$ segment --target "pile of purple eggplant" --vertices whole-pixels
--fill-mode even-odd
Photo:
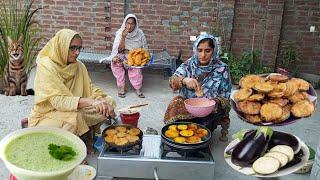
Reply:
[[[294,136],[290,134],[282,132],[277,131],[273,131],[270,127],[262,126],[255,130],[244,130],[240,131],[236,134],[236,138],[241,141],[233,147],[226,151],[226,155],[231,155],[231,162],[241,167],[251,167],[256,160],[261,157],[266,153],[272,148],[278,145],[285,145],[291,147],[295,154],[292,161],[282,168],[286,168],[294,165],[300,162],[302,156],[298,139]]]

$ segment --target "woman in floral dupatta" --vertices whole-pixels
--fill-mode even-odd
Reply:
[[[206,125],[210,128],[214,119],[220,118],[228,115],[230,110],[230,104],[229,100],[232,86],[230,78],[229,66],[218,59],[216,42],[214,36],[207,34],[203,34],[198,37],[194,43],[193,50],[193,56],[184,63],[180,65],[174,74],[170,79],[170,86],[174,91],[178,90],[180,91],[180,95],[172,99],[168,107],[163,121],[167,124],[175,121],[188,120],[196,120],[195,122]],[[184,105],[184,100],[189,98],[196,97],[196,90],[200,88],[203,92],[203,97],[216,100],[216,107],[212,113],[206,117],[202,118],[196,118],[189,114]]]

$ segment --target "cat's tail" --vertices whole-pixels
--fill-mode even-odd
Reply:
[[[28,95],[35,95],[35,91],[32,89],[28,89],[26,90]]]

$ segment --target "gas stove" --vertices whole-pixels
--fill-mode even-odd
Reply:
[[[190,180],[199,179],[204,180],[209,179],[213,179],[214,175],[214,168],[215,164],[209,147],[192,151],[182,151],[182,150],[173,148],[161,142],[161,135],[144,135],[143,138],[142,145],[138,145],[130,150],[123,150],[111,149],[104,144],[103,150],[99,155],[97,165],[97,179],[111,179],[115,177],[143,178],[150,179],[177,179]]]

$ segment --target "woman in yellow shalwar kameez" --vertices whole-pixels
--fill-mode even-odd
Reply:
[[[67,29],[63,29],[58,32],[45,46],[39,53],[37,59],[37,68],[34,85],[35,93],[35,104],[29,117],[28,124],[29,127],[40,126],[48,126],[62,128],[67,130],[79,136],[83,135],[88,131],[90,126],[95,126],[106,120],[108,116],[114,117],[114,112],[115,104],[114,100],[103,91],[92,84],[86,68],[82,62],[76,60],[82,47],[82,41],[80,36],[77,32]]]

